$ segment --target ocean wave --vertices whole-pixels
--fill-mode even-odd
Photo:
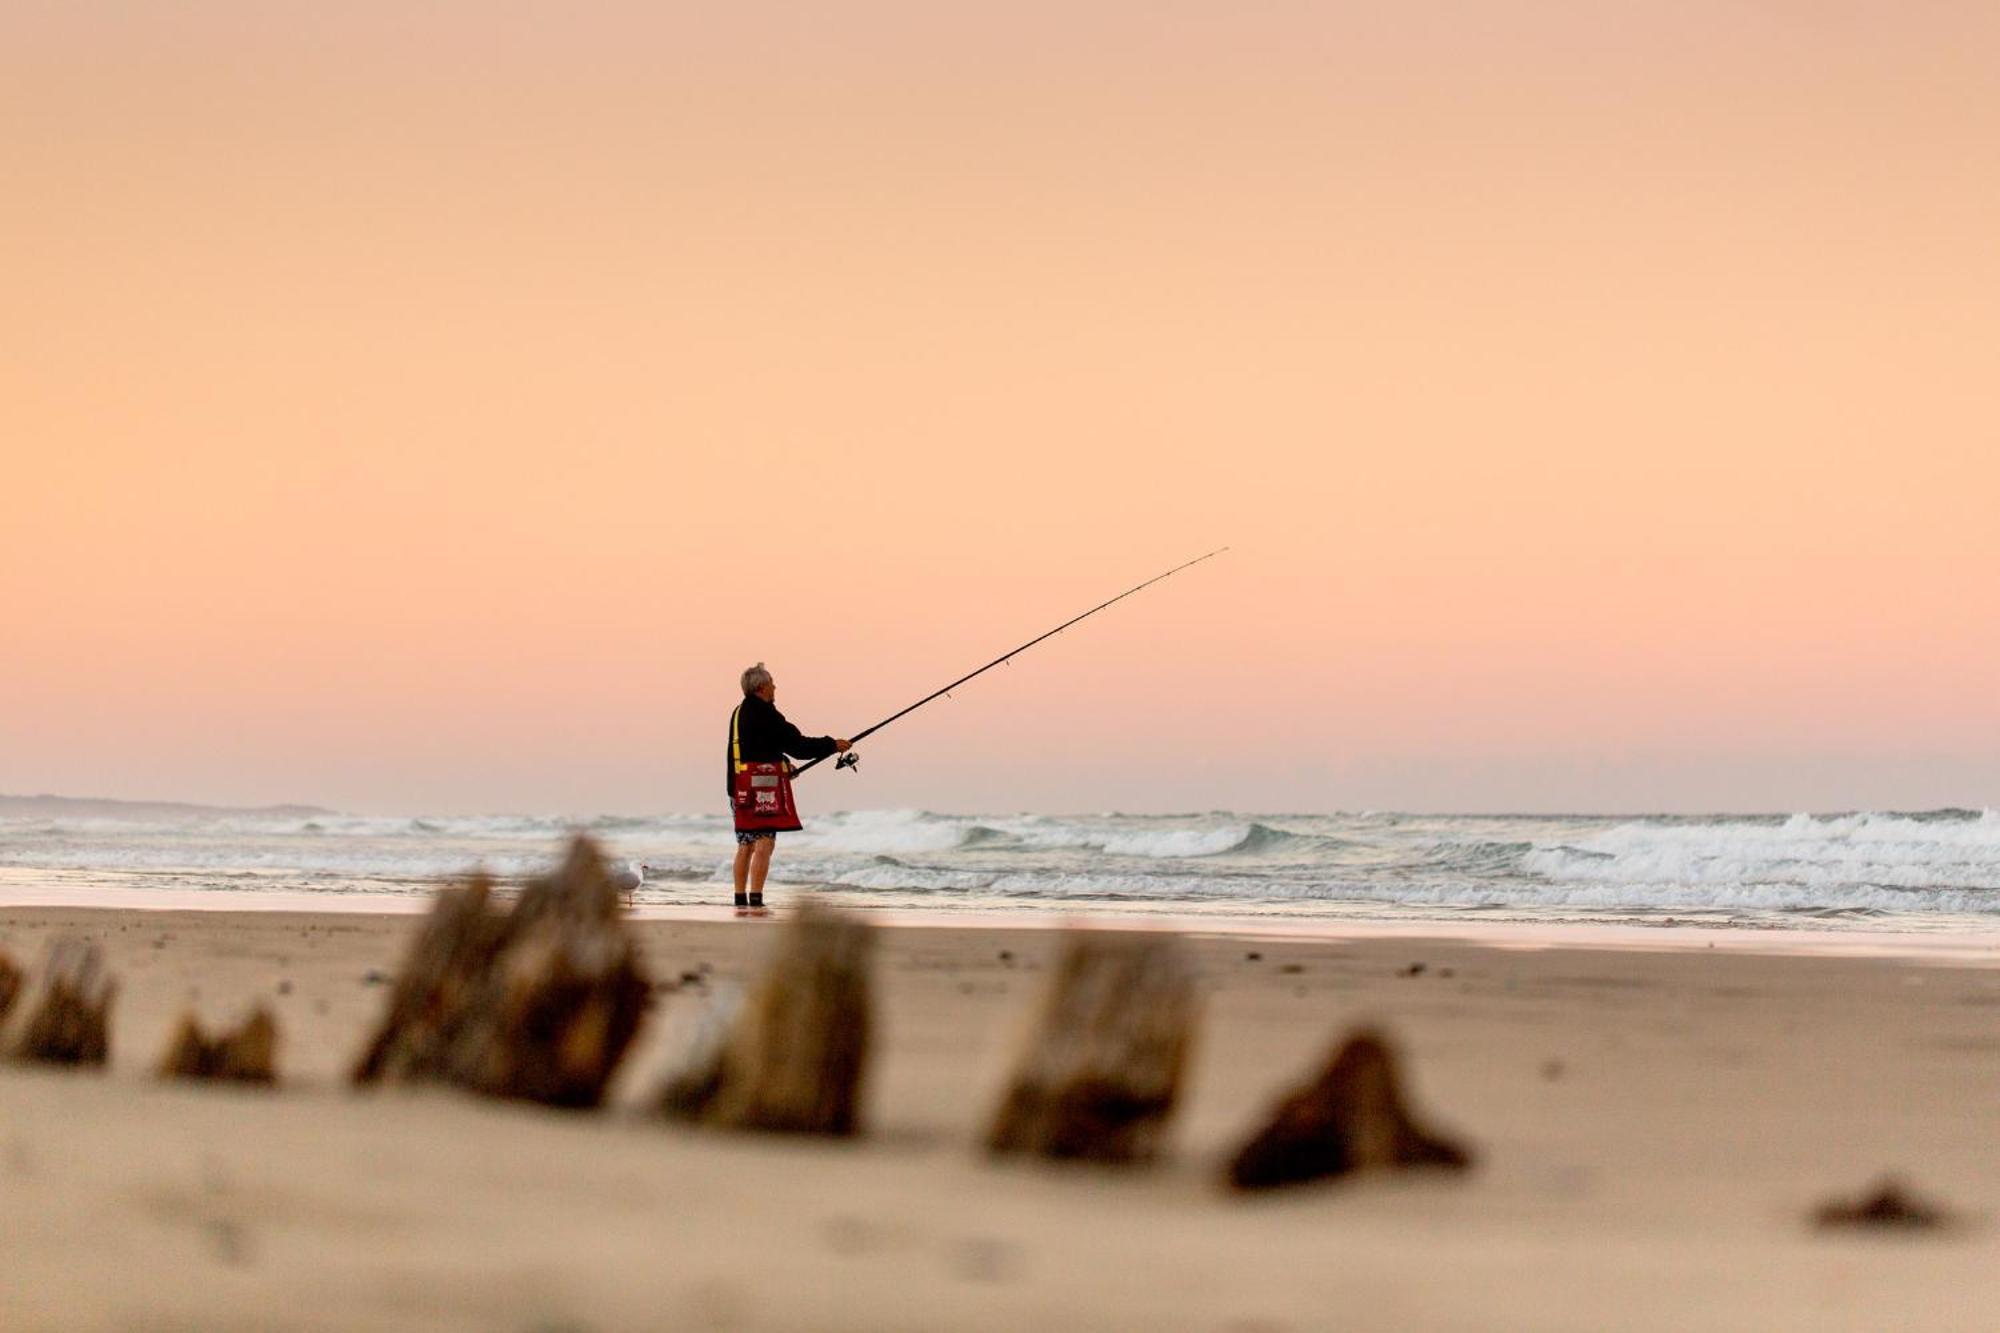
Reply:
[[[1089,821],[1046,816],[1031,816],[1008,820],[994,820],[980,828],[989,836],[988,845],[1041,853],[1069,851],[1162,860],[1191,859],[1271,851],[1285,845],[1334,840],[1305,837],[1257,821],[1231,817],[1108,817]]]
[[[1845,886],[1828,903],[1826,891],[1791,885],[1739,884],[1694,891],[1648,885],[1586,885],[1339,881],[1264,877],[1177,876],[1076,871],[971,872],[900,866],[867,866],[818,880],[836,889],[1050,903],[1113,902],[1236,904],[1292,908],[1419,907],[1464,910],[1502,909],[1631,914],[1778,914],[1818,920],[1885,917],[1916,913],[1976,916],[2000,913],[2000,890],[1911,890],[1879,885]]]
[[[945,852],[965,847],[984,833],[994,832],[977,822],[918,810],[854,811],[816,820],[801,833],[786,836],[791,845],[815,852],[841,852],[864,855]]]
[[[1157,858],[1190,859],[1269,850],[1294,840],[1293,836],[1253,820],[1247,823],[1230,823],[1219,827],[1152,830],[1108,836],[1100,847],[1106,854]]]
[[[1524,872],[1558,883],[1694,888],[1789,885],[1817,889],[2000,890],[2000,813],[1984,811],[1949,817],[1863,813],[1835,816],[1795,815],[1783,821],[1723,821],[1700,823],[1626,822],[1577,839],[1531,849],[1521,858]]]
[[[1520,873],[1526,858],[1536,850],[1536,843],[1520,841],[1449,841],[1430,839],[1422,842],[1423,854],[1420,864],[1436,872],[1485,877]]]
[[[1349,907],[1759,913],[1810,920],[2000,911],[2000,814],[1983,810],[1718,817],[1247,815],[1221,811],[1171,815],[950,814],[910,809],[809,814],[803,832],[782,836],[776,874],[782,882],[820,884],[834,893],[980,906],[1103,901],[1255,905],[1257,910],[1344,911]],[[734,847],[726,813],[577,817],[547,814],[374,816],[292,812],[268,817],[235,814],[191,820],[110,820],[67,815],[0,820],[0,867],[223,880],[239,872],[277,887],[331,892],[338,882],[405,883],[412,894],[479,864],[507,878],[546,868],[569,832],[590,831],[615,858],[645,863],[653,901],[705,897],[712,882],[727,880]]]
[[[990,890],[995,876],[985,872],[951,870],[872,862],[866,865],[839,872],[823,880],[827,884],[849,888],[918,893],[966,893]]]
[[[1826,916],[1909,914],[1985,915],[2000,912],[2000,889],[1914,889],[1890,885],[1849,883],[1834,887],[1790,883],[1744,882],[1698,886],[1644,882],[1611,884],[1415,885],[1402,888],[1392,900],[1401,904],[1449,906],[1483,905],[1592,911],[1777,913]],[[1375,899],[1373,891],[1360,896]]]
[[[1272,849],[1293,840],[1295,836],[1255,821],[1230,820],[1218,824],[1160,825],[1152,820],[1138,821],[1138,827],[1107,821],[1075,821],[1050,817],[984,818],[944,815],[918,810],[837,814],[809,824],[794,840],[794,846],[812,851],[894,855],[964,851],[1052,853],[1073,852],[1162,860],[1202,858]]]

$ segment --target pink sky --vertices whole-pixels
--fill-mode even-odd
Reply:
[[[2000,804],[2000,391],[2000,12],[1988,4],[1577,3],[848,6],[401,6],[13,4],[0,11],[0,230],[9,290],[0,307],[0,791],[326,804],[374,811],[719,809],[718,751],[737,670],[765,658],[806,727],[849,732],[1117,589],[1224,541],[1235,551],[1124,604],[868,744],[862,776],[816,777],[807,805],[1011,809],[1769,809]]]

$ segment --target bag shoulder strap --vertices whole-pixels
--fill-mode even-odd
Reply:
[[[732,771],[740,773],[744,767],[741,759],[740,750],[740,719],[741,705],[732,712],[731,729],[731,751]]]

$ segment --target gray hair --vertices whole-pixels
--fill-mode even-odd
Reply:
[[[742,691],[746,697],[752,695],[762,688],[772,683],[772,675],[760,661],[753,666],[743,671],[741,678]]]

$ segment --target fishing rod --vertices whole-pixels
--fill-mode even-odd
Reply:
[[[990,670],[1087,618],[1175,574],[1225,552],[1231,548],[1223,547],[1177,566],[1147,580],[1034,638],[858,733],[851,739],[850,746]],[[836,769],[855,769],[859,758],[851,749],[836,761]],[[801,775],[825,760],[823,756],[799,766],[792,776]]]

